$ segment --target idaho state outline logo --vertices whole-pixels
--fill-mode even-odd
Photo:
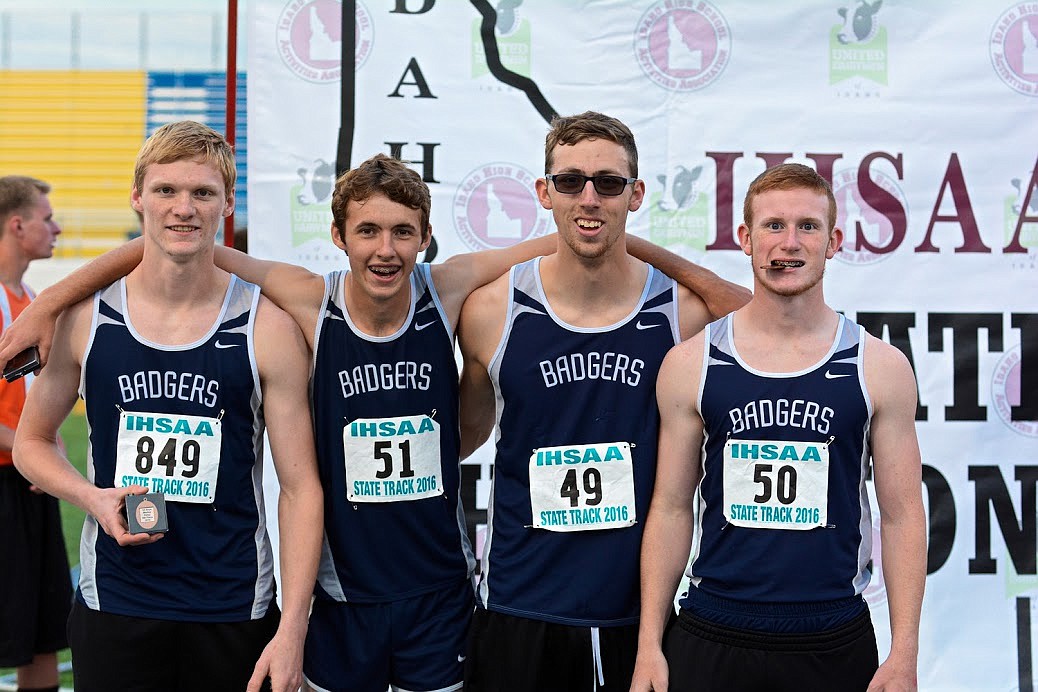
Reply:
[[[731,54],[731,32],[727,22],[718,9],[708,2],[696,0],[660,0],[645,11],[636,26],[634,37],[634,52],[636,61],[648,78],[661,87],[673,91],[694,91],[706,87],[717,80],[727,65]]]
[[[287,67],[300,78],[313,83],[333,83],[341,80],[342,22],[342,4],[340,0],[291,0],[283,9],[277,23],[276,32],[277,51]],[[370,54],[373,44],[373,28],[371,14],[359,0],[356,4],[355,23],[355,46],[354,69],[360,69]]]

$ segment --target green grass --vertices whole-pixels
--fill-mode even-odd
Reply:
[[[85,472],[87,445],[87,435],[85,417],[80,413],[72,413],[62,426],[61,433],[66,446],[69,459],[80,472]],[[70,566],[79,565],[79,539],[85,515],[84,511],[73,505],[62,501],[61,506],[62,521],[65,541]],[[72,676],[70,672],[63,672],[60,678],[60,683],[63,688],[72,689]],[[59,662],[70,661],[69,649],[59,652]],[[14,669],[0,668],[0,678],[13,675]]]

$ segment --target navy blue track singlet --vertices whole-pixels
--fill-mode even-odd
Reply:
[[[872,523],[865,482],[870,462],[869,436],[872,406],[865,389],[863,363],[865,330],[842,316],[831,349],[819,362],[797,373],[758,372],[741,360],[734,346],[731,314],[707,326],[699,406],[705,425],[704,467],[689,577],[695,590],[713,597],[762,604],[805,604],[852,598],[861,595],[870,578],[867,566],[872,551]],[[814,457],[797,451],[799,441],[828,447],[827,495],[815,490],[825,511],[824,525],[792,529],[734,525],[725,519],[726,508],[737,517],[811,522],[813,510],[802,503]],[[725,497],[725,476],[734,461],[725,462],[724,451],[727,440],[737,440],[742,458],[753,457],[751,490]],[[753,444],[760,441],[779,442],[770,446]],[[764,510],[765,498],[771,497],[771,508]]]
[[[489,365],[496,391],[498,441],[479,591],[480,604],[488,610],[575,626],[616,626],[636,623],[639,611],[639,546],[654,481],[658,423],[655,389],[657,372],[665,354],[679,341],[676,283],[650,267],[639,305],[619,323],[597,329],[569,326],[554,314],[546,299],[539,278],[539,258],[513,267],[510,276],[510,299],[503,337]],[[587,445],[631,443],[634,504],[631,526],[565,532],[535,527],[531,496],[531,458],[562,463],[563,481],[551,489],[561,510],[546,513],[557,522],[581,523],[608,519],[610,490],[603,493],[597,473],[607,465],[582,454]],[[565,452],[538,455],[537,449],[565,447]]]
[[[121,548],[87,515],[81,539],[82,575],[76,598],[92,609],[119,615],[196,622],[238,622],[261,618],[274,597],[273,557],[266,530],[262,490],[262,444],[263,422],[260,385],[253,340],[259,288],[232,276],[219,317],[204,336],[192,344],[169,346],[148,341],[135,331],[127,315],[124,279],[95,294],[91,335],[84,358],[79,394],[85,399],[90,444],[87,475],[99,488],[126,484],[115,479],[118,439],[128,425],[120,417],[121,411],[136,415],[135,450],[124,458],[142,474],[151,471],[149,489],[162,482],[168,498],[177,491],[189,495],[201,492],[197,470],[219,462],[213,502],[167,502],[169,531],[158,543]],[[197,424],[223,429],[219,448],[199,459],[190,444],[169,434],[171,430],[197,430]]]
[[[417,264],[411,275],[411,308],[398,333],[378,338],[363,333],[350,319],[343,292],[346,270],[327,274],[325,298],[316,333],[312,393],[319,470],[325,494],[325,535],[316,595],[342,602],[388,602],[452,586],[472,575],[475,564],[469,544],[460,496],[458,400],[458,375],[453,334],[434,287],[429,264]],[[421,447],[431,428],[438,427],[439,446]],[[345,435],[350,436],[351,459],[347,462]]]

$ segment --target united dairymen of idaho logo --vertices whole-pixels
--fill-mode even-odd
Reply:
[[[888,49],[887,30],[877,22],[877,15],[884,0],[849,0],[835,10],[841,21],[831,27],[829,35],[829,84],[837,86],[837,94],[844,97],[865,98],[880,96],[879,86],[888,85]]]
[[[290,222],[293,248],[314,240],[329,240],[330,228],[333,219],[330,205],[335,179],[335,165],[318,157],[308,166],[297,169],[299,180],[297,184],[289,188],[289,204]]]
[[[693,91],[703,88],[716,81],[727,65],[731,51],[731,31],[724,17],[712,4],[698,0],[660,0],[643,13],[637,24],[634,37],[635,58],[641,68],[652,81],[663,88],[674,91]]]
[[[507,247],[530,238],[547,234],[547,219],[540,213],[542,208],[534,193],[534,183],[537,177],[522,167],[506,162],[486,163],[469,173],[458,186],[453,203],[453,215],[455,228],[460,238],[473,250]]]
[[[521,17],[517,10],[524,0],[498,0],[496,8],[496,21],[494,29],[494,35],[499,53],[501,65],[508,70],[522,76],[531,77],[531,28],[529,20]],[[471,26],[471,74],[473,78],[482,77],[490,73],[486,58],[486,53],[481,34],[482,19],[474,19]]]
[[[682,246],[705,253],[711,229],[711,219],[709,197],[704,193],[703,164],[694,165],[672,164],[667,173],[656,175],[657,182],[663,187],[661,191],[652,192],[649,198],[649,240],[664,247]]]
[[[879,248],[886,247],[892,240],[893,228],[889,219],[869,206],[862,198],[857,183],[857,169],[846,169],[834,174],[833,191],[837,204],[837,227],[844,231],[843,245],[834,258],[850,265],[874,264],[887,258],[892,253],[877,253],[862,245],[862,241],[867,241],[869,245]],[[893,179],[882,172],[871,171],[873,182],[898,199],[907,216],[907,200],[903,192]]]
[[[1019,93],[1029,96],[1038,96],[1038,2],[1016,3],[1003,13],[995,23],[989,41],[989,50],[993,68],[998,76],[1011,88]]]
[[[283,9],[277,24],[276,37],[279,54],[286,65],[297,75],[305,80],[316,83],[338,82],[341,78],[342,24],[342,0],[292,0]],[[355,23],[355,69],[359,69],[366,60],[371,51],[373,35],[371,16],[359,0],[356,4]]]
[[[998,415],[1007,427],[1024,436],[1038,439],[1038,421],[1012,420],[1012,406],[1019,406],[1021,399],[1021,349],[1019,345],[1005,352],[995,368],[991,386],[991,401]]]
[[[1027,188],[1031,181],[1032,173],[1028,172],[1025,176],[1011,178],[1010,184],[1014,192],[1003,199],[1004,233],[1004,241],[1007,245],[1017,237],[1021,246],[1027,249],[1027,254],[1005,255],[1012,258],[1011,265],[1014,269],[1032,270],[1038,268],[1038,221],[1030,221],[1038,217],[1038,188],[1030,190],[1030,200],[1027,199],[1029,192]],[[1027,217],[1020,230],[1019,237],[1016,236],[1016,229],[1022,215]]]

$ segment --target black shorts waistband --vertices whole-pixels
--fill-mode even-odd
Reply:
[[[846,645],[871,632],[873,628],[870,613],[866,610],[851,621],[832,629],[819,632],[805,633],[781,633],[765,632],[736,628],[711,622],[682,609],[677,620],[677,626],[698,637],[730,646],[763,650],[795,652],[833,649]]]

